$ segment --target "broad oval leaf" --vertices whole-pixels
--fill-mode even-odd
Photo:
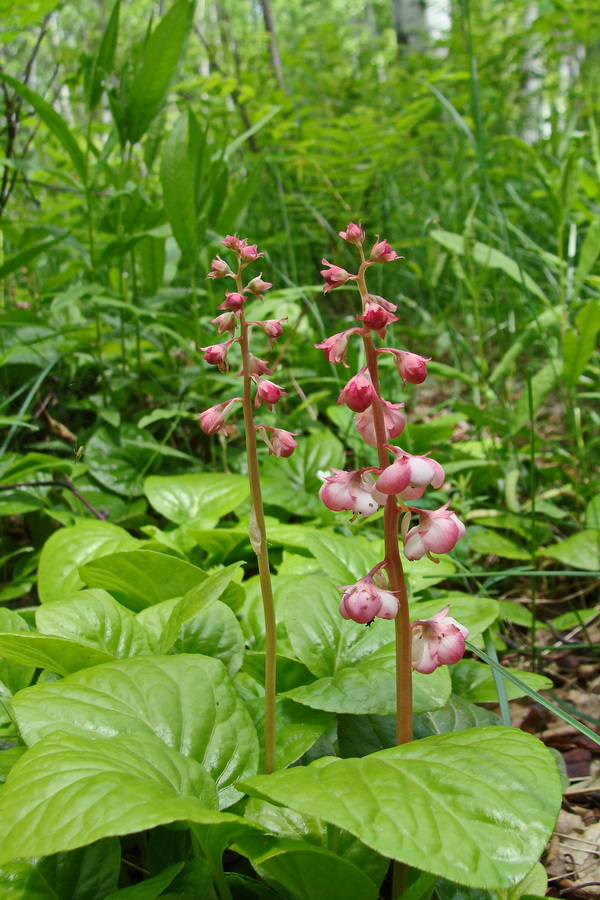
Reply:
[[[41,667],[60,675],[66,675],[90,667],[112,661],[113,655],[77,641],[52,635],[44,635],[32,632],[18,634],[0,634],[0,657],[27,666]]]
[[[308,767],[299,767],[247,780],[241,785],[252,795],[316,816],[351,832],[379,853],[468,886],[496,889],[511,887],[525,877],[539,857],[553,829],[561,800],[560,780],[556,766],[548,750],[533,736],[511,728],[494,727],[473,729],[445,735],[437,735],[357,759],[321,761]]]
[[[216,782],[222,807],[235,802],[240,796],[231,783],[257,769],[258,747],[256,732],[249,715],[228,673],[220,661],[201,656],[180,655],[121,660],[79,672],[55,683],[36,686],[20,692],[15,699],[15,715],[24,740],[30,745],[57,730],[78,734],[94,733],[108,736],[122,734],[155,733],[168,745],[204,764]]]
[[[471,659],[462,659],[456,665],[451,667],[451,675],[454,692],[464,699],[474,703],[497,702],[498,695],[493,676],[492,670],[487,664]],[[518,678],[528,687],[537,691],[552,688],[553,684],[550,678],[539,674],[512,668],[506,670]],[[505,680],[505,688],[508,699],[516,699],[527,693],[511,681]]]
[[[195,525],[208,529],[214,527],[221,518],[236,509],[249,495],[249,484],[247,479],[239,475],[226,475],[202,473],[167,477],[153,476],[147,478],[144,484],[144,491],[152,506],[169,520],[178,524]]]

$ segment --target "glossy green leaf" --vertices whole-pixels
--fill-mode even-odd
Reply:
[[[238,475],[200,474],[192,474],[171,477],[151,476],[145,480],[144,491],[152,506],[167,519],[178,524],[193,525],[208,529],[214,527],[220,519],[237,508],[249,495],[248,479]]]
[[[171,598],[183,596],[201,584],[207,577],[203,570],[177,557],[149,550],[133,550],[126,552],[118,552],[108,555],[80,567],[79,572],[80,576],[89,587],[106,590],[117,600],[132,611],[137,612]]]
[[[41,553],[38,576],[38,591],[42,603],[66,599],[85,585],[78,573],[78,568],[91,560],[121,550],[139,548],[143,543],[128,534],[124,529],[107,522],[90,520],[56,531],[45,543]]]
[[[369,656],[375,651],[393,639],[393,623],[377,618],[369,628],[343,619],[338,611],[341,593],[334,582],[319,576],[308,576],[301,578],[277,578],[275,596],[278,607],[283,603],[283,618],[289,638],[297,656],[316,677],[324,677],[334,675],[336,671]]]
[[[87,181],[87,166],[85,157],[75,137],[69,128],[64,119],[46,100],[22,82],[1,71],[0,79],[16,91],[27,103],[31,105],[45,125],[51,130],[71,159],[84,185]]]
[[[12,900],[94,900],[105,900],[118,886],[121,861],[121,846],[117,838],[113,837],[95,842],[86,847],[62,853],[30,859],[22,859],[7,863],[0,868],[0,894]]]
[[[420,869],[472,886],[497,889],[507,888],[524,878],[540,855],[552,831],[561,802],[560,779],[551,755],[537,739],[514,728],[481,728],[430,737],[358,759],[322,760],[308,767],[299,767],[249,779],[242,784],[249,794],[316,816],[351,832],[380,853]]]
[[[383,541],[379,540],[371,541],[359,535],[354,535],[347,537],[325,534],[315,532],[307,538],[307,545],[311,552],[319,562],[327,576],[337,585],[353,584],[357,580],[365,575],[379,562],[383,559]]]
[[[307,752],[325,731],[333,718],[332,714],[321,710],[311,709],[279,696],[276,701],[275,762],[277,768],[284,768],[299,760],[302,755]],[[246,706],[253,720],[259,739],[260,754],[259,771],[264,769],[265,728],[264,730],[265,704],[263,698],[246,701]]]
[[[13,661],[9,658],[3,658],[0,648],[0,682],[11,696],[30,684],[35,671],[35,666]],[[25,620],[17,612],[7,608],[0,608],[0,633],[29,633],[30,629]],[[0,694],[4,692],[0,688]]]
[[[158,24],[150,36],[142,51],[142,56],[129,90],[126,113],[127,123],[127,134],[130,141],[135,143],[143,137],[154,117],[165,100],[186,38],[191,27],[194,3],[187,0],[177,0]]]
[[[473,703],[497,702],[498,696],[490,667],[483,663],[468,659],[464,659],[450,668],[452,680],[453,691],[462,698]],[[516,676],[532,689],[538,691],[552,688],[553,684],[550,678],[538,674],[511,668],[507,670]],[[516,699],[524,695],[524,692],[511,682],[506,681],[506,691],[508,699]]]
[[[112,661],[113,655],[77,641],[51,635],[46,635],[30,632],[18,634],[0,634],[0,657],[22,665],[45,668],[60,675],[66,675],[90,667]]]
[[[589,529],[580,532],[560,542],[545,548],[541,551],[544,555],[576,569],[582,569],[588,571],[598,571],[600,567],[600,530],[594,529]]]
[[[152,733],[118,735],[110,737],[57,732],[47,736],[27,752],[11,772],[0,795],[0,864],[22,856],[33,857],[72,850],[104,837],[144,831],[161,824],[186,820],[223,833],[225,844],[236,834],[257,826],[214,808],[216,804],[215,786],[202,765],[169,747]]]
[[[243,662],[245,641],[240,625],[233,611],[224,603],[217,600],[206,610],[183,625],[178,637],[173,646],[173,651],[177,653],[202,654],[222,661],[232,676],[236,674]]]
[[[114,658],[120,658],[150,654],[150,648],[146,634],[134,615],[115,600],[104,590],[85,590],[67,600],[39,607],[36,612],[36,624],[40,634],[53,635],[70,639],[105,652]]]
[[[205,765],[217,784],[221,806],[231,805],[240,796],[231,784],[245,774],[256,771],[258,752],[256,732],[243,703],[228,673],[220,661],[201,656],[179,655],[121,660],[91,669],[81,671],[59,682],[33,687],[21,692],[15,699],[15,715],[24,740],[30,745],[56,730],[79,734],[94,733],[104,735],[156,733],[171,747]]]
[[[289,698],[310,707],[338,713],[389,715],[396,712],[395,664],[395,642],[386,645],[351,667],[342,668],[333,675],[294,689],[285,693]],[[451,685],[447,667],[440,667],[430,675],[413,674],[413,706],[415,713],[443,707],[450,696]]]
[[[416,714],[413,720],[413,731],[415,738],[421,738],[436,734],[441,734],[464,730],[471,728],[502,724],[499,716],[491,711],[475,704],[453,693],[445,706],[440,709],[424,713]]]
[[[171,884],[183,868],[184,864],[182,861],[177,864],[170,866],[154,877],[148,878],[143,881],[125,888],[115,891],[103,899],[105,900],[156,900]]]

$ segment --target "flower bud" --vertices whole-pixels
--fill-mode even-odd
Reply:
[[[341,392],[338,399],[338,405],[344,403],[354,412],[363,412],[371,405],[375,392],[372,382],[368,373],[367,367],[363,367],[360,372],[349,381]]]
[[[227,434],[227,429],[224,420],[236,402],[243,402],[241,398],[235,398],[212,407],[206,410],[196,417],[200,421],[200,425],[203,431],[209,435],[220,433]]]
[[[261,328],[272,344],[283,334],[282,323],[287,321],[287,317],[280,320],[267,320],[252,322],[248,322],[248,324],[254,324]]]
[[[257,408],[263,403],[267,404],[268,409],[272,411],[274,404],[278,402],[283,395],[287,396],[287,392],[284,392],[281,387],[271,381],[253,376],[257,385],[257,389],[254,402],[254,407]]]
[[[392,249],[386,240],[377,240],[373,247],[369,258],[371,262],[382,263],[396,260],[400,258],[396,252]],[[379,239],[379,235],[376,237]]]
[[[234,274],[227,262],[221,259],[218,254],[211,262],[211,270],[206,277],[209,279],[214,279],[229,276],[234,276]]]
[[[262,293],[272,287],[273,284],[262,280],[262,273],[251,280],[246,287],[246,289],[256,296],[262,302]]]
[[[240,256],[244,263],[249,263],[264,255],[263,253],[258,253],[257,249],[257,245],[247,245],[247,239],[245,239],[241,242],[240,251]]]
[[[346,362],[349,336],[356,333],[360,333],[361,328],[354,328],[343,332],[335,334],[326,339],[321,343],[313,345],[318,349],[323,349],[329,362],[333,364],[342,363],[345,367],[349,368]]]
[[[320,273],[326,282],[323,288],[323,292],[326,293],[335,288],[341,286],[354,277],[344,269],[338,266],[333,265],[323,258],[322,264],[328,266],[329,268],[320,271]]]
[[[365,234],[360,224],[357,225],[351,221],[347,227],[346,231],[340,231],[338,235],[348,242],[362,247],[365,238]]]
[[[465,641],[469,633],[467,629],[447,614],[451,606],[447,606],[429,620],[417,620],[411,623],[412,639],[412,647],[411,656],[412,666],[415,670],[424,674],[431,674],[438,666],[455,664],[463,657],[465,649]]]
[[[223,343],[200,348],[204,353],[204,360],[211,365],[217,365],[220,371],[224,372],[228,370],[227,361],[227,353],[229,348],[234,341],[230,340]]]
[[[420,384],[424,382],[427,376],[427,362],[431,359],[423,357],[408,351],[397,350],[392,348],[380,348],[376,353],[389,353],[393,355],[394,359],[394,363],[403,382],[403,388],[407,383],[416,384]]]
[[[233,310],[231,311],[238,312],[243,309],[246,299],[240,292],[226,292],[226,298],[218,307],[218,309]]]

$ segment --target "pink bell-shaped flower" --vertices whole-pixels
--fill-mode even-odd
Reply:
[[[257,389],[254,402],[254,407],[257,408],[263,403],[267,404],[268,409],[272,411],[273,405],[281,399],[281,396],[287,396],[287,392],[283,391],[281,387],[273,382],[264,379],[257,376],[253,376],[254,380],[257,385]]]
[[[368,302],[364,314],[356,318],[363,322],[366,328],[379,332],[385,330],[386,326],[398,320],[398,317],[378,303]]]
[[[380,399],[374,396],[372,405],[365,412],[357,414],[354,418],[357,429],[366,443],[373,447],[377,447],[377,439],[374,421],[374,403],[381,403],[383,407],[383,413],[386,442],[399,437],[404,429],[405,425],[405,419],[401,411],[404,406],[404,403],[396,404]]]
[[[453,549],[457,542],[465,533],[465,526],[452,511],[448,509],[449,503],[436,510],[416,509],[411,510],[418,513],[420,518],[419,524],[408,531],[410,514],[405,514],[402,525],[402,535],[405,557],[412,561],[420,559],[426,555],[432,558],[431,554],[441,554],[446,553]]]
[[[273,454],[278,457],[290,457],[298,445],[294,438],[297,434],[273,427],[263,425],[259,425],[255,427],[269,448],[269,454]]]
[[[371,262],[382,263],[396,260],[400,258],[396,252],[394,251],[386,240],[379,240],[379,235],[377,235],[378,240],[373,247],[369,258]]]
[[[329,268],[320,271],[320,273],[325,281],[323,292],[326,293],[337,287],[341,286],[346,283],[349,279],[354,278],[351,274],[341,267],[331,264],[324,258],[321,263]]]
[[[227,361],[227,353],[231,345],[235,339],[233,339],[222,343],[200,348],[204,354],[204,360],[211,365],[217,365],[221,372],[225,372],[228,370]]]
[[[319,496],[323,503],[332,511],[341,511],[346,510],[355,512],[367,517],[376,512],[379,507],[385,503],[386,498],[376,490],[374,478],[370,473],[373,469],[367,468],[348,472],[333,468],[331,469],[335,474],[327,477],[325,483],[319,491]]]
[[[340,587],[344,592],[340,605],[340,613],[343,618],[352,620],[360,624],[369,624],[376,617],[391,619],[397,615],[399,607],[399,601],[391,591],[384,590],[377,585],[372,575],[367,575],[354,584]]]
[[[391,348],[380,348],[376,353],[389,353],[393,355],[396,368],[403,382],[403,388],[407,383],[416,384],[420,384],[424,382],[427,376],[427,363],[430,358],[425,358],[409,351],[398,350]]]
[[[215,279],[234,275],[234,274],[227,262],[226,262],[217,254],[216,258],[211,261],[211,269],[207,276],[207,279]]]
[[[340,393],[338,400],[338,405],[345,403],[353,412],[364,412],[372,403],[375,391],[366,366],[347,383],[345,387]]]
[[[392,464],[383,470],[377,481],[378,490],[387,495],[398,495],[405,500],[412,500],[420,498],[429,484],[438,489],[443,485],[445,478],[444,470],[441,465],[427,455],[417,456],[407,453],[403,450],[388,445],[388,449],[392,450],[397,457]]]
[[[346,362],[348,343],[350,335],[361,332],[361,328],[353,328],[346,331],[332,335],[319,344],[315,344],[315,348],[319,349],[323,349],[327,358],[330,363],[335,364],[342,363],[345,367],[349,368]]]
[[[233,407],[236,402],[243,402],[241,397],[229,400],[208,409],[195,418],[200,419],[200,425],[202,429],[206,434],[210,435],[218,433],[227,434],[227,430],[225,422],[226,417]]]
[[[469,634],[468,629],[447,614],[451,606],[447,606],[430,619],[426,620],[418,620],[411,623],[412,637],[412,651],[411,655],[412,667],[417,671],[423,674],[431,674],[438,666],[455,664],[463,657],[465,650],[465,641]]]
[[[346,232],[342,231],[338,232],[339,236],[348,242],[362,247],[365,238],[365,234],[360,224],[357,224],[350,222],[347,227]]]

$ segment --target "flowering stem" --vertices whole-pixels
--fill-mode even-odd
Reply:
[[[411,634],[406,583],[399,551],[398,532],[399,509],[392,494],[387,499],[384,510],[384,526],[385,566],[391,590],[399,601],[399,610],[395,620],[396,656],[396,741],[398,745],[412,741],[412,689]],[[377,440],[378,462],[381,469],[389,465],[388,452],[385,447],[386,441],[383,406],[376,401],[373,405],[373,418]],[[370,333],[363,336],[367,365],[377,397],[381,396],[376,353]],[[367,266],[363,255],[361,264],[357,277],[357,283],[364,304],[368,296],[368,292],[364,276]]]
[[[240,316],[241,331],[239,341],[243,364],[243,404],[246,438],[246,448],[251,500],[252,504],[249,529],[250,541],[257,558],[265,622],[266,646],[265,673],[265,771],[267,775],[275,770],[275,708],[276,686],[276,626],[275,611],[269,564],[265,520],[261,490],[252,403],[248,327],[242,310]],[[237,278],[238,290],[241,290],[241,271]]]

